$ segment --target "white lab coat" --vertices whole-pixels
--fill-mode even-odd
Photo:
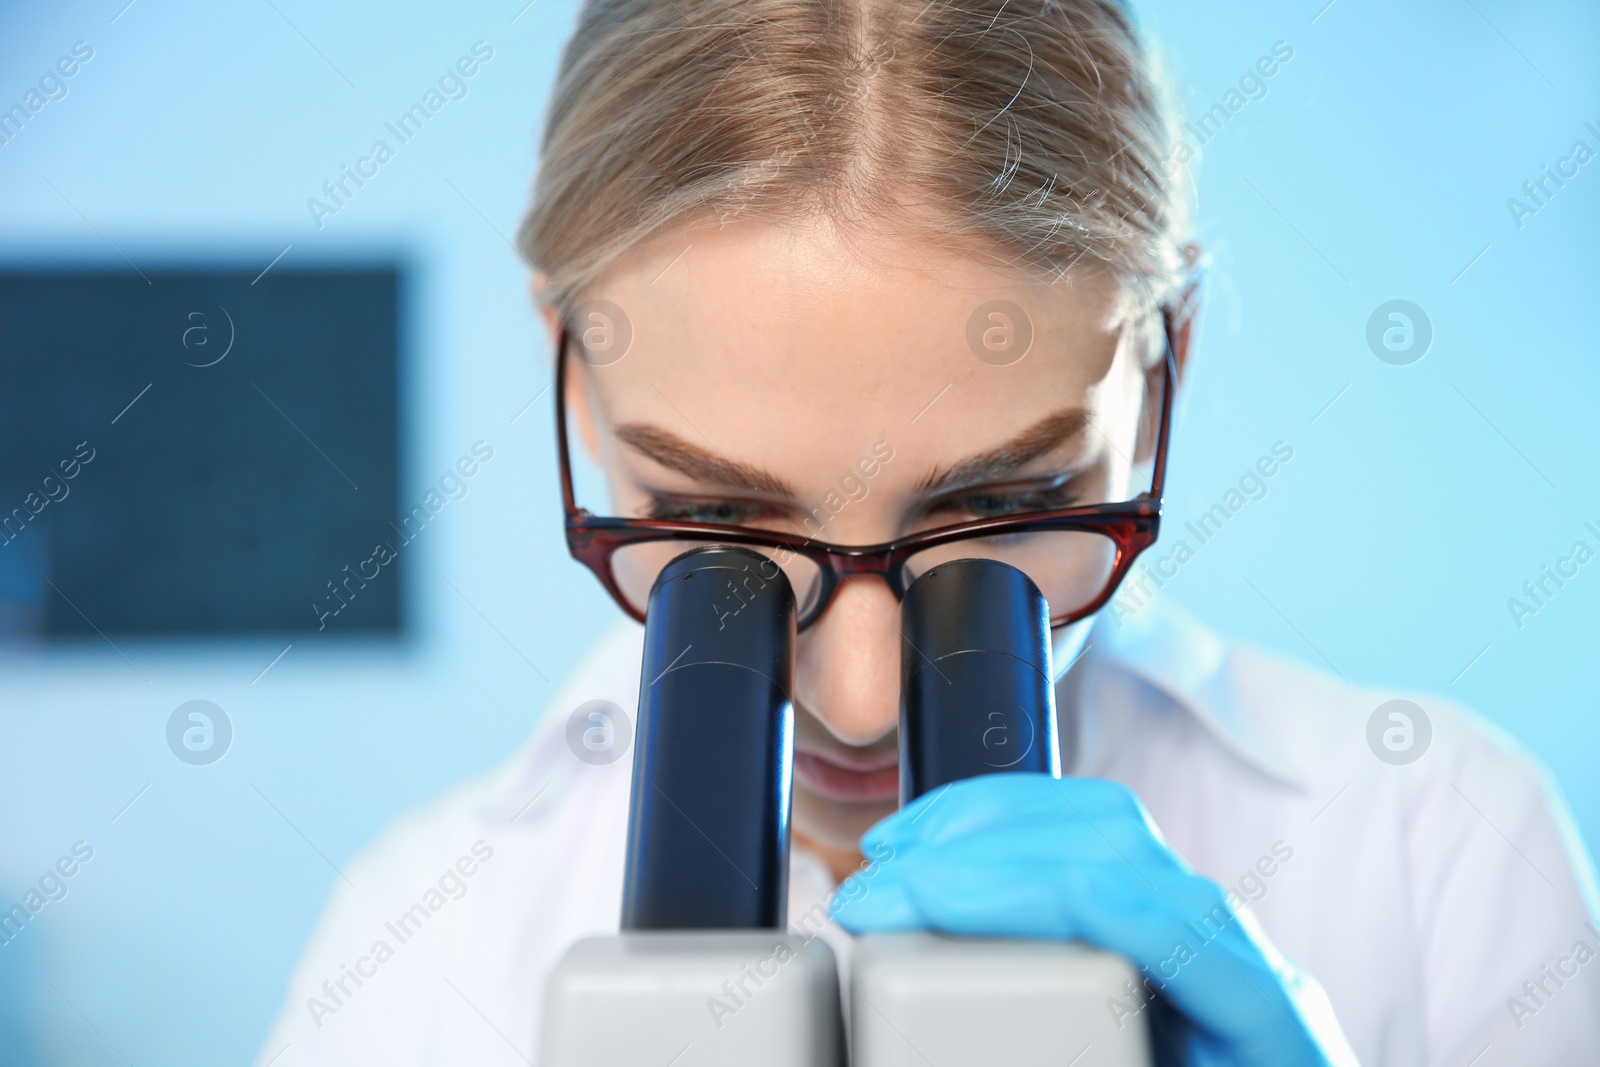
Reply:
[[[1464,709],[1428,695],[1405,695],[1425,710],[1433,732],[1426,754],[1407,766],[1377,759],[1368,741],[1368,718],[1392,694],[1360,690],[1295,663],[1223,642],[1175,608],[1156,601],[1120,624],[1104,613],[1090,635],[1088,651],[1057,686],[1066,772],[1121,780],[1142,799],[1168,842],[1193,868],[1244,898],[1281,952],[1321,981],[1354,1051],[1366,1067],[1487,1067],[1600,1063],[1600,949],[1593,870],[1561,801],[1540,769],[1510,738]],[[602,637],[554,697],[524,747],[496,770],[397,821],[344,870],[299,964],[259,1064],[514,1065],[534,1061],[543,979],[571,941],[618,930],[631,758],[598,767],[576,759],[566,739],[568,713],[585,701],[606,698],[632,714],[637,701],[643,628],[624,619]],[[796,918],[829,895],[833,880],[817,857],[796,849],[791,864],[790,915]],[[846,962],[851,937],[830,922],[823,935]]]

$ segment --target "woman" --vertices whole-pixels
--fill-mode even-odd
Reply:
[[[1532,761],[1471,714],[1431,697],[1396,704],[1294,664],[1228,645],[1157,599],[1133,613],[1101,611],[1132,560],[1083,516],[1124,516],[1158,501],[1169,432],[1161,411],[1190,354],[1199,250],[1185,243],[1180,153],[1150,60],[1113,0],[829,4],[815,0],[603,0],[586,4],[557,76],[535,196],[519,239],[552,340],[571,330],[563,407],[606,480],[610,502],[576,500],[605,515],[721,527],[782,563],[800,599],[791,915],[831,900],[839,925],[826,933],[842,956],[853,933],[905,929],[1089,941],[1127,956],[1148,979],[1123,1010],[1159,1016],[1175,1062],[1223,1065],[1575,1063],[1600,1045],[1592,874],[1561,805]],[[640,626],[622,620],[575,670],[522,751],[495,773],[396,825],[347,871],[305,956],[263,1063],[515,1063],[533,1056],[543,976],[574,938],[617,929],[629,779],[623,751],[568,742],[588,721],[626,732],[595,700],[633,708],[639,682]],[[1026,568],[1051,600],[1065,779],[1000,774],[961,783],[896,813],[897,589],[929,560],[995,554]],[[1075,510],[1051,534],[965,539],[915,557],[905,572],[824,580],[828,546],[884,545],[957,524]],[[609,556],[579,535],[573,544],[635,620],[656,572],[687,544],[643,541]],[[834,889],[862,860],[893,852],[864,892]],[[1201,941],[1191,923],[1221,907],[1234,919]]]

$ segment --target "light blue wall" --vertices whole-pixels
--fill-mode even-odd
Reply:
[[[566,668],[615,613],[558,543],[548,397],[511,422],[547,381],[521,267],[509,245],[535,163],[534,137],[572,2],[472,4],[403,4],[348,13],[299,0],[220,5],[162,0],[86,4],[7,6],[0,18],[0,106],[9,106],[78,39],[96,55],[0,155],[0,257],[64,257],[147,264],[200,251],[246,265],[305,263],[371,248],[403,248],[421,265],[406,402],[413,434],[404,460],[408,501],[479,438],[496,456],[417,544],[411,606],[424,625],[403,649],[305,639],[260,677],[282,643],[140,644],[0,652],[0,898],[11,899],[80,838],[96,850],[70,889],[0,954],[0,1061],[46,1064],[204,1064],[246,1061],[260,1043],[335,871],[394,816],[499,761],[523,738]],[[1592,162],[1519,228],[1505,202],[1580,139],[1600,150],[1596,7],[1577,3],[1387,4],[1369,0],[1306,3],[1150,6],[1187,114],[1206,111],[1278,40],[1295,54],[1204,150],[1198,228],[1218,259],[1202,346],[1176,436],[1170,507],[1179,524],[1210,505],[1278,439],[1295,457],[1165,589],[1221,630],[1338,670],[1354,681],[1442,691],[1486,713],[1542,756],[1565,790],[1591,846],[1599,839],[1600,561],[1589,565],[1519,630],[1505,602],[1600,519],[1600,370],[1594,337],[1600,162]],[[321,230],[304,203],[478,39],[495,58]],[[232,715],[237,735],[225,760],[201,769],[174,760],[162,735],[170,711],[192,698],[215,700]],[[1370,312],[1394,297],[1423,306],[1436,332],[1428,356],[1410,367],[1380,363],[1363,339]]]

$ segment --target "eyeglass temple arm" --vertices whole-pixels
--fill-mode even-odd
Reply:
[[[577,513],[572,477],[570,455],[565,415],[566,355],[568,336],[567,324],[563,317],[558,335],[553,386],[555,393],[555,427],[561,476],[561,492],[565,516],[569,519]]]
[[[1157,440],[1157,445],[1150,495],[1159,505],[1163,501],[1173,400],[1178,378],[1174,318],[1174,311],[1171,307],[1163,309],[1163,325],[1165,348],[1163,356],[1164,372],[1164,383]]]

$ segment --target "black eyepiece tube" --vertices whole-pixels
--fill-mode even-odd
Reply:
[[[916,579],[903,597],[900,741],[900,799],[902,805],[955,780],[1002,771],[1037,771],[1060,777],[1048,605],[1036,585],[1021,571],[997,560],[970,558],[937,565]]]
[[[763,555],[735,546],[707,546],[688,551],[664,567],[651,591],[646,615],[621,922],[623,930],[783,928],[786,924],[793,733],[792,700],[796,619],[794,594],[783,569]]]

